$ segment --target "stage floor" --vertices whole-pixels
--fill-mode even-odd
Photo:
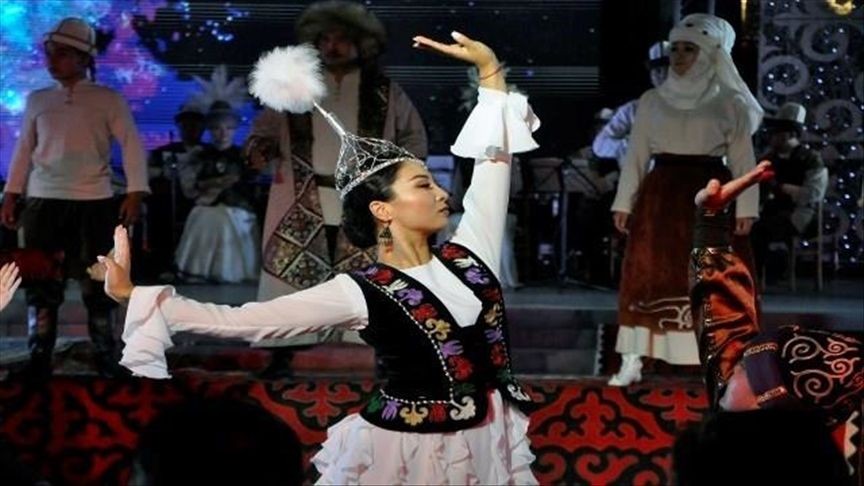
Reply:
[[[108,380],[97,376],[92,365],[92,347],[87,338],[85,313],[74,285],[70,285],[62,312],[59,342],[55,352],[55,376],[46,387],[30,387],[21,382],[14,371],[27,362],[25,301],[20,293],[0,319],[0,436],[29,469],[60,484],[125,484],[132,473],[138,435],[155,415],[172,404],[199,397],[227,397],[257,403],[290,425],[302,442],[307,482],[318,476],[308,461],[319,448],[328,428],[360,407],[376,384],[374,351],[364,345],[326,344],[296,351],[281,371],[289,377],[275,378],[266,371],[280,356],[270,350],[189,335],[175,335],[176,346],[167,353],[174,380]],[[627,388],[607,387],[605,375],[618,366],[613,352],[617,294],[611,290],[574,287],[538,286],[507,293],[514,369],[541,405],[532,417],[529,435],[536,458],[532,469],[542,484],[669,484],[672,443],[682,428],[699,421],[708,407],[698,367],[665,367],[660,363],[647,363],[644,382]],[[763,298],[764,321],[770,326],[792,322],[860,333],[864,317],[864,282],[834,280],[824,294],[805,290],[793,295],[771,288]],[[180,285],[178,291],[191,298],[238,305],[255,298],[255,285]],[[862,409],[844,433],[835,433],[849,455],[850,465],[860,472],[862,455],[850,453],[864,445]]]
[[[618,368],[617,357],[613,352],[616,329],[617,291],[609,289],[588,288],[576,285],[560,286],[525,286],[506,293],[514,367],[517,372],[530,376],[567,378],[605,375]],[[861,332],[864,324],[864,279],[835,280],[828,281],[825,291],[817,293],[802,283],[797,294],[792,294],[784,287],[770,287],[762,297],[763,325],[770,328],[785,324],[796,324],[849,332]],[[0,369],[26,359],[26,307],[23,292],[19,292],[11,304],[0,316]],[[341,375],[344,370],[360,372],[362,376],[369,376],[374,367],[374,357],[368,349],[351,349],[341,354],[348,357],[342,362],[328,363],[333,350],[313,348],[299,353],[294,362],[303,373],[318,368],[325,373]],[[58,354],[67,352],[73,344],[87,340],[86,315],[76,284],[71,281],[66,293],[66,302],[61,309]],[[236,305],[255,300],[257,288],[255,284],[223,285],[177,285],[179,293],[194,299]],[[179,336],[174,354],[186,357],[184,363],[197,364],[209,354],[226,355],[247,347],[244,343],[216,341],[203,337]],[[68,371],[79,372],[85,364],[71,365]],[[256,355],[266,364],[269,354],[263,352]],[[117,332],[122,326],[122,315],[117,317]]]

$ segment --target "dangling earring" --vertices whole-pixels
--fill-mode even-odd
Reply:
[[[393,248],[393,241],[392,234],[389,228],[389,222],[378,235],[378,244],[383,250],[387,252],[391,252]]]

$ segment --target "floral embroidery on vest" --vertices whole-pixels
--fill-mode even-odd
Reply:
[[[449,400],[407,400],[391,396],[382,388],[366,406],[366,411],[378,415],[385,421],[401,420],[410,427],[417,427],[425,423],[440,423],[448,420],[461,421],[476,418],[477,405],[471,395],[478,391],[473,379],[476,369],[475,363],[466,357],[464,345],[458,338],[457,325],[448,321],[428,299],[435,296],[425,294],[428,290],[410,277],[382,264],[372,264],[368,268],[354,272],[380,291],[400,307],[407,317],[424,333],[435,350],[443,372],[449,384]],[[506,341],[503,296],[496,278],[478,259],[465,248],[455,244],[448,243],[441,246],[437,253],[442,262],[477,295],[483,306],[476,326],[483,322],[488,326],[483,333],[489,352],[489,361],[495,369],[495,377],[500,384],[500,390],[517,402],[530,402],[531,398],[522,390],[512,375]]]

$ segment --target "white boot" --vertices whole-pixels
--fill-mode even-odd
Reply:
[[[613,375],[607,383],[611,386],[624,387],[634,383],[640,382],[642,378],[641,372],[642,366],[641,357],[637,354],[627,353],[622,355],[622,364],[619,372]]]

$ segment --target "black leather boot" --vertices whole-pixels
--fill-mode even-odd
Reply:
[[[30,378],[39,381],[46,381],[50,378],[52,371],[52,357],[57,335],[57,320],[58,312],[57,308],[34,307],[30,306],[28,310],[28,346],[30,353],[30,361],[24,373]]]
[[[94,361],[98,372],[101,376],[112,378],[130,376],[130,372],[121,366],[115,352],[115,340],[113,332],[113,314],[111,310],[88,311],[88,329],[94,348]]]

